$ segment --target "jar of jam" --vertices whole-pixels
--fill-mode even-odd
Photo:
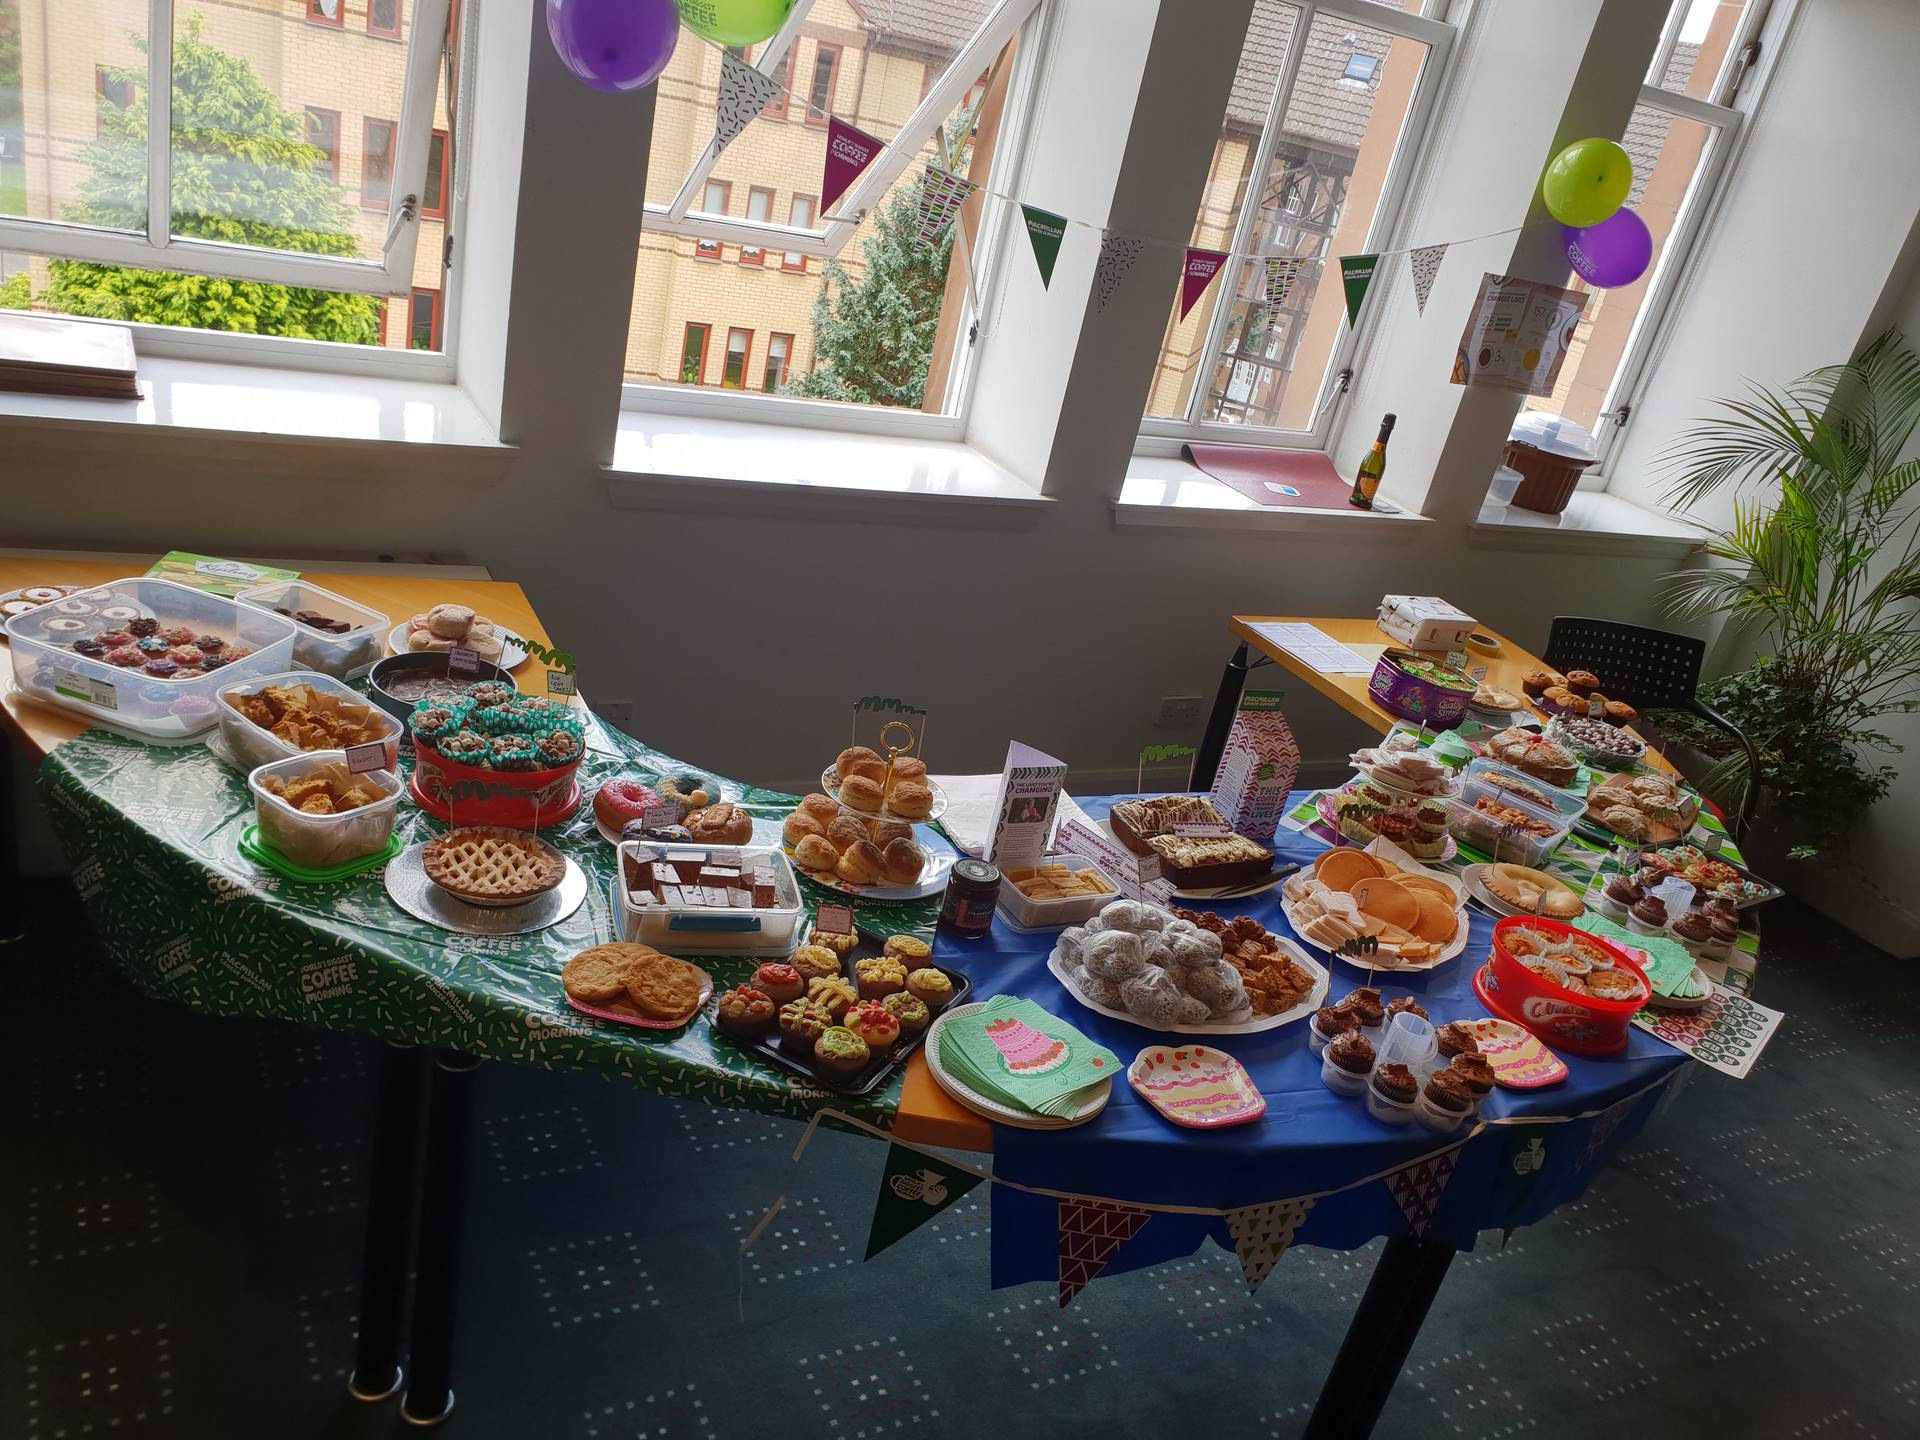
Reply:
[[[939,920],[940,927],[962,936],[976,937],[988,934],[1002,882],[1001,873],[992,863],[964,857],[953,865],[943,898]]]

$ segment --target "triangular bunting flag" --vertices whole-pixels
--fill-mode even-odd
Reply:
[[[1372,279],[1378,267],[1380,256],[1375,254],[1340,257],[1339,261],[1347,311],[1350,325],[1357,323],[1357,317]]]
[[[1064,237],[1065,217],[1023,204],[1021,208],[1026,227],[1043,281],[1043,288],[1050,288],[1050,278]]]
[[[889,1144],[864,1259],[869,1259],[934,1217],[980,1183],[981,1177],[931,1156]]]
[[[1100,1274],[1117,1250],[1141,1228],[1148,1218],[1147,1210],[1101,1201],[1062,1198],[1059,1202],[1059,1306],[1064,1309],[1076,1294]]]
[[[1504,1177],[1504,1202],[1503,1225],[1510,1235],[1528,1201],[1547,1162],[1549,1137],[1555,1126],[1541,1125],[1515,1126],[1509,1134],[1508,1167]]]
[[[1445,243],[1413,249],[1410,256],[1410,265],[1417,311],[1421,315],[1447,248]]]
[[[1457,1151],[1449,1151],[1444,1154],[1415,1162],[1387,1176],[1386,1183],[1415,1236],[1423,1236],[1437,1209],[1457,1162]]]
[[[777,80],[751,66],[730,51],[723,51],[715,138],[716,150],[724,150],[761,110],[780,88]]]
[[[918,220],[916,228],[916,243],[937,244],[958,208],[978,187],[974,184],[929,163],[926,167],[918,204]]]
[[[884,142],[833,116],[829,116],[821,202],[822,209],[829,212],[858,176],[884,147]]]
[[[1184,320],[1193,306],[1208,287],[1219,269],[1228,258],[1227,253],[1189,247],[1185,253],[1185,264],[1180,299],[1179,318]]]
[[[1313,1206],[1312,1199],[1294,1199],[1249,1206],[1228,1213],[1225,1219],[1250,1292],[1255,1292],[1271,1272],[1292,1241],[1293,1235]]]
[[[1265,304],[1270,317],[1282,307],[1308,261],[1306,257],[1289,257],[1275,256],[1266,258]]]
[[[1577,1167],[1580,1172],[1590,1168],[1609,1146],[1613,1137],[1620,1127],[1638,1096],[1631,1096],[1608,1108],[1594,1120]]]
[[[1121,230],[1110,229],[1104,232],[1101,249],[1096,268],[1096,289],[1097,307],[1102,312],[1145,248],[1145,237]]]

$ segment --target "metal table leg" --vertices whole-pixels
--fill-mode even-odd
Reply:
[[[1442,1242],[1402,1236],[1388,1240],[1331,1368],[1303,1434],[1303,1440],[1357,1440],[1370,1434],[1389,1396],[1454,1256],[1454,1248]]]
[[[396,1393],[402,1382],[402,1327],[418,1197],[419,1149],[425,1123],[429,1054],[414,1047],[383,1045],[378,1067],[370,1188],[366,1221],[357,1349],[348,1392],[356,1399],[376,1403]]]
[[[1194,790],[1203,792],[1211,790],[1239,702],[1242,688],[1249,669],[1247,643],[1240,642],[1225,667],[1202,740],[1195,758],[1191,782]]]
[[[455,1402],[450,1380],[464,1221],[472,1075],[480,1061],[449,1050],[434,1054],[429,1096],[419,1244],[407,1388],[401,1403],[401,1418],[418,1426],[437,1425],[449,1415]]]

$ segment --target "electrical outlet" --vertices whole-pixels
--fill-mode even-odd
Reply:
[[[591,704],[593,710],[605,724],[631,735],[634,706],[634,701],[627,699],[617,699],[609,700],[595,697]]]
[[[1156,727],[1173,728],[1189,726],[1196,722],[1199,716],[1202,700],[1201,696],[1163,696],[1155,722]]]

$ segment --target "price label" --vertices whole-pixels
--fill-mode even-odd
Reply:
[[[345,747],[347,767],[352,774],[361,774],[385,769],[387,762],[385,742],[375,741]]]
[[[451,677],[467,679],[477,679],[480,674],[481,658],[476,650],[465,647],[454,647],[448,653],[448,672]]]
[[[642,819],[644,827],[649,831],[669,827],[679,823],[680,813],[679,806],[672,802],[663,802],[643,808]]]
[[[844,904],[826,904],[817,908],[815,920],[815,929],[823,933],[840,934],[852,934],[854,929],[854,912],[852,907]]]
[[[70,670],[50,667],[48,673],[53,691],[57,694],[108,710],[117,710],[117,688],[114,682]]]
[[[1177,836],[1202,837],[1224,837],[1233,833],[1230,827],[1221,822],[1174,822],[1170,828],[1171,833]]]
[[[1139,882],[1143,885],[1159,880],[1162,876],[1161,858],[1155,854],[1137,857],[1136,868]]]
[[[574,676],[567,671],[548,668],[545,673],[547,693],[551,695],[573,696],[578,692]]]

